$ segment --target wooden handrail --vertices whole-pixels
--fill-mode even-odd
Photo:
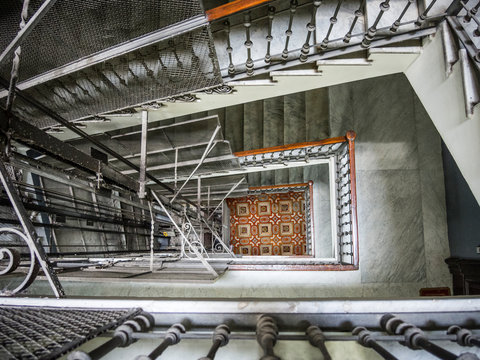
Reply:
[[[348,145],[350,168],[350,189],[351,193],[352,225],[352,235],[353,263],[354,267],[358,268],[359,264],[359,250],[358,229],[357,206],[356,180],[355,159],[355,143],[356,133],[353,131],[347,131],[346,137],[348,141]]]
[[[274,152],[284,151],[296,149],[306,147],[326,145],[347,142],[348,140],[346,136],[331,138],[319,141],[298,143],[259,149],[250,150],[239,152],[235,152],[234,155],[238,157],[242,157],[251,155],[255,155]]]
[[[231,2],[206,11],[206,16],[208,21],[210,22],[236,13],[271,1],[272,0],[237,0]]]
[[[249,187],[249,190],[265,190],[282,188],[291,187],[306,187],[310,185],[310,183],[296,183],[298,184],[294,184],[276,185],[267,185],[263,186]]]

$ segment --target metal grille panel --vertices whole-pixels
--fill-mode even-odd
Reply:
[[[16,359],[56,359],[90,339],[94,338],[102,333],[115,327],[139,313],[141,309],[123,310],[98,310],[54,309],[35,307],[0,307],[0,358],[5,360]]]
[[[122,0],[65,0],[57,1],[22,45],[21,70],[18,78],[21,81],[84,57],[189,18],[202,14],[202,10],[199,1],[183,0],[144,0],[140,1]],[[13,29],[14,33],[19,29],[21,1],[19,5],[8,5],[14,10],[3,13],[1,17],[2,28]],[[10,64],[2,68],[2,75],[8,77],[10,69]],[[33,12],[40,1],[35,1],[30,8]],[[2,49],[7,45],[2,43]]]
[[[29,95],[66,119],[71,121],[168,97],[174,95],[214,86],[222,83],[208,26],[121,56],[111,60],[47,82],[24,91]],[[37,127],[45,128],[55,124],[53,120],[36,109],[17,98],[16,108],[18,113]]]

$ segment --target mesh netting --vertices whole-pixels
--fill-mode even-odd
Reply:
[[[15,307],[1,306],[0,311],[0,359],[56,359],[85,342],[120,324],[139,313],[140,309],[126,310],[91,310],[69,309],[52,309],[36,307]]]
[[[18,78],[21,81],[94,53],[203,13],[199,2],[190,0],[92,0],[65,0],[56,2],[29,36],[22,45],[21,71]],[[3,50],[19,29],[20,13],[22,6],[22,1],[9,1],[0,7],[0,27],[2,34],[0,45]],[[3,77],[9,78],[10,64],[1,68]],[[32,1],[30,8],[30,15],[37,9],[40,1]]]
[[[221,84],[222,80],[216,60],[213,43],[210,39],[209,28],[205,27],[121,56],[85,69],[47,82],[29,89],[24,92],[66,119],[70,121],[135,105]],[[21,116],[41,129],[56,124],[52,119],[28,104],[17,99],[16,110]]]

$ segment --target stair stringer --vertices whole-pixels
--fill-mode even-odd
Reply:
[[[424,44],[422,54],[406,69],[405,74],[456,162],[478,203],[480,203],[480,162],[477,157],[480,152],[480,109],[476,109],[469,118],[466,114],[461,65],[459,61],[453,65],[451,73],[447,75],[445,71],[446,67],[441,33],[437,32],[431,39]]]

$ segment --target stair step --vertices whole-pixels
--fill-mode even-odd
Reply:
[[[373,62],[364,58],[355,58],[353,59],[338,59],[324,60],[320,60],[316,61],[316,65],[317,67],[324,66],[371,66]]]
[[[320,71],[316,69],[307,69],[305,70],[291,70],[277,71],[273,71],[269,73],[270,76],[275,82],[276,78],[287,76],[321,76],[323,75],[322,71]]]

